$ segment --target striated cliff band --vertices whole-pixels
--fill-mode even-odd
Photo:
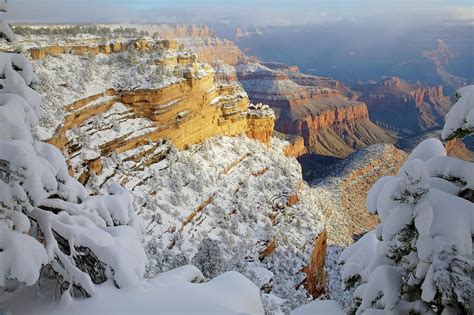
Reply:
[[[361,94],[359,99],[367,104],[371,119],[381,126],[399,132],[409,134],[418,134],[430,129],[437,128],[443,125],[444,116],[451,107],[452,103],[449,98],[444,95],[442,86],[424,86],[409,84],[395,77],[391,77],[383,80],[375,84],[357,85],[353,88]]]
[[[302,137],[309,152],[340,157],[346,156],[355,150],[376,143],[393,143],[395,138],[371,122],[366,105],[361,102],[353,101],[354,93],[341,83],[335,80],[301,74],[297,69],[279,64],[266,64],[249,63],[238,65],[237,70],[237,77],[253,102],[263,102],[272,106],[276,113],[276,130],[285,133]]]
[[[169,141],[178,148],[184,148],[188,145],[199,143],[209,138],[220,135],[231,136],[242,134],[268,145],[271,137],[274,125],[274,113],[267,105],[257,104],[250,104],[248,97],[237,83],[214,83],[214,73],[211,67],[195,62],[195,56],[190,54],[165,50],[165,57],[153,59],[154,66],[172,69],[172,81],[168,81],[163,77],[158,77],[156,86],[150,85],[143,88],[135,86],[126,87],[110,82],[111,86],[100,93],[85,97],[63,106],[64,114],[63,122],[57,128],[49,142],[64,150],[71,163],[73,173],[78,175],[82,182],[86,182],[92,173],[100,172],[101,158],[113,152],[120,153],[137,150],[148,144],[164,140]],[[138,50],[157,51],[165,49],[161,42],[155,43],[141,41],[132,43]],[[65,48],[61,51],[74,55],[94,54],[89,50],[86,54],[75,49]],[[91,119],[97,120],[102,124],[100,128],[91,123]],[[85,136],[88,143],[79,143]],[[35,52],[44,50],[34,49]]]

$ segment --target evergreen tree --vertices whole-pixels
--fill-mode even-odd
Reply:
[[[201,270],[204,276],[208,279],[213,278],[223,273],[227,270],[227,264],[223,257],[223,253],[218,241],[208,238],[204,238],[200,243],[196,255],[192,259],[191,263]]]
[[[66,161],[57,148],[50,144],[38,141],[33,138],[32,130],[39,122],[42,102],[40,94],[33,89],[39,81],[28,59],[19,54],[1,52],[0,58],[0,291],[7,287],[9,292],[27,285],[34,285],[42,277],[42,284],[47,281],[57,281],[59,292],[67,296],[86,297],[94,295],[96,286],[110,280],[118,287],[133,287],[139,285],[145,272],[146,258],[141,241],[141,224],[134,210],[132,200],[127,191],[117,184],[108,186],[108,193],[100,196],[91,196],[84,186],[69,175]],[[6,39],[13,40],[13,36],[7,24],[1,21],[0,31]],[[6,1],[0,0],[0,11],[6,11]]]
[[[361,314],[367,312],[382,311],[395,314],[471,314],[474,300],[473,281],[473,265],[474,203],[467,196],[471,196],[474,188],[474,163],[447,156],[442,143],[436,139],[427,139],[415,148],[407,161],[400,170],[398,176],[381,178],[373,187],[369,193],[368,206],[370,212],[379,215],[381,222],[373,232],[369,232],[356,243],[344,251],[341,257],[343,268],[343,280],[347,286],[356,286],[350,313]],[[443,139],[450,139],[474,133],[474,85],[460,89],[460,98],[448,114],[443,133]]]

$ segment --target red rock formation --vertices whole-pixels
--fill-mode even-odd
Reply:
[[[325,269],[325,263],[327,243],[327,238],[326,231],[323,231],[317,238],[315,241],[314,248],[312,252],[310,260],[310,264],[303,269],[307,276],[304,282],[304,286],[310,295],[315,298],[321,296],[327,292],[327,277]]]
[[[137,89],[130,91],[118,91],[113,89],[75,101],[65,108],[66,114],[64,121],[56,131],[50,143],[64,150],[65,156],[73,156],[78,154],[82,148],[68,138],[67,132],[75,127],[86,128],[83,124],[88,120],[100,114],[108,112],[115,104],[119,103],[129,108],[121,114],[119,119],[124,121],[135,118],[143,118],[147,123],[147,132],[133,130],[111,139],[96,142],[99,152],[84,161],[75,172],[81,181],[87,182],[92,173],[98,174],[101,170],[101,157],[113,152],[121,153],[138,148],[150,143],[157,143],[161,139],[166,139],[181,149],[190,144],[199,143],[213,136],[222,135],[232,136],[244,133],[250,138],[258,140],[268,146],[272,135],[274,124],[274,112],[266,105],[258,104],[252,105],[238,84],[214,84],[215,78],[210,66],[194,64],[194,58],[189,58],[183,64],[191,63],[194,70],[184,73],[184,79],[157,89]],[[174,60],[175,64],[181,64],[179,58]],[[197,77],[194,71],[199,72]]]
[[[441,67],[445,64],[447,64],[454,58],[455,54],[450,50],[448,46],[443,40],[439,39],[438,40],[438,46],[437,50],[424,50],[422,53],[426,58],[430,59],[435,63],[437,67]]]
[[[259,64],[242,65],[238,67],[238,77],[253,102],[262,102],[270,105],[275,109],[277,117],[275,129],[284,133],[302,137],[307,148],[310,152],[341,157],[348,155],[354,150],[370,144],[382,142],[390,143],[395,140],[384,131],[369,120],[367,108],[364,103],[356,102],[344,97],[338,90],[327,87],[333,86],[348,94],[347,88],[337,81],[325,78],[314,77],[292,72],[284,65],[271,62],[270,67],[280,70],[274,70]]]
[[[268,146],[271,138],[274,126],[274,117],[265,116],[255,117],[249,116],[247,119],[248,128],[247,126],[246,136],[253,139],[260,141]]]
[[[396,131],[408,133],[419,133],[429,129],[442,126],[446,114],[452,104],[448,98],[443,95],[443,90],[442,86],[426,86],[412,85],[402,81],[398,78],[388,78],[376,84],[359,85],[354,88],[361,93],[359,99],[367,104],[371,118],[379,125]]]

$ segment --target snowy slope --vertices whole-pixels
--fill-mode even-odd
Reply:
[[[296,286],[306,278],[301,269],[308,264],[315,240],[321,231],[323,224],[320,205],[326,202],[302,182],[300,166],[295,159],[285,157],[281,151],[285,143],[272,138],[272,150],[258,142],[244,137],[215,137],[181,152],[173,148],[163,161],[138,170],[132,162],[122,164],[119,169],[107,169],[94,181],[101,187],[104,181],[122,180],[126,189],[133,194],[137,210],[146,221],[146,244],[151,262],[148,271],[150,275],[165,271],[191,259],[195,255],[199,243],[206,237],[220,241],[223,258],[229,270],[237,270],[250,277],[263,288],[271,280],[271,293],[281,298],[290,299],[291,303],[298,303],[299,298],[305,300],[303,291],[294,290]],[[273,241],[278,245],[275,252],[266,258],[261,256]],[[268,270],[264,281],[260,281],[258,276],[259,270]],[[293,205],[289,204],[290,197],[298,195],[299,202]]]
[[[0,313],[53,314],[76,313],[156,313],[157,302],[164,314],[194,312],[205,314],[211,313],[230,314],[264,314],[258,288],[247,279],[235,272],[227,273],[207,283],[193,284],[204,280],[200,271],[190,265],[159,276],[149,282],[143,279],[147,260],[142,243],[143,223],[135,211],[130,194],[122,186],[109,182],[99,195],[94,195],[68,174],[67,164],[59,150],[52,145],[33,139],[32,130],[38,123],[42,104],[40,94],[30,87],[39,83],[31,71],[31,67],[24,57],[14,54],[0,53],[1,92],[0,97]]]
[[[136,211],[145,221],[145,241],[149,262],[146,274],[150,277],[187,263],[196,255],[200,243],[207,238],[219,241],[226,270],[236,270],[248,277],[262,290],[267,308],[290,309],[309,301],[302,284],[307,276],[301,269],[309,265],[315,240],[323,229],[322,208],[331,196],[315,194],[302,180],[300,164],[294,159],[285,157],[282,151],[286,143],[272,138],[271,148],[243,136],[234,138],[220,137],[210,139],[199,145],[190,146],[187,150],[178,151],[170,143],[147,143],[138,148],[105,156],[101,172],[89,180],[87,188],[94,193],[102,194],[111,182],[119,182],[132,194]],[[121,55],[77,56],[72,55],[48,56],[33,63],[44,83],[39,87],[46,98],[42,107],[50,119],[43,122],[38,134],[47,138],[63,120],[62,108],[76,100],[102,92],[111,87],[131,89],[160,87],[182,79],[182,67],[158,69],[156,65],[140,70],[142,64],[155,56],[140,55],[138,65]],[[76,138],[77,144],[86,149],[80,154],[70,157],[69,163],[77,177],[84,162],[95,158],[96,148],[107,141],[131,133],[147,132],[154,128],[148,120],[126,116],[126,109],[123,104],[115,103],[105,114],[86,121],[79,130],[73,129],[66,133],[68,139]]]

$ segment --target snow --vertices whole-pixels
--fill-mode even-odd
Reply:
[[[360,304],[356,305],[357,313],[388,311],[406,313],[413,311],[431,314],[430,304],[436,303],[436,296],[443,295],[442,308],[445,304],[457,303],[454,309],[459,311],[469,309],[469,304],[472,297],[472,281],[469,270],[472,263],[474,223],[474,203],[459,196],[460,192],[472,189],[474,177],[473,163],[446,156],[442,143],[436,139],[427,139],[415,148],[409,158],[401,168],[397,176],[382,177],[373,187],[369,193],[367,205],[370,212],[378,214],[381,220],[375,231],[370,232],[343,252],[340,261],[343,265],[342,278],[347,285],[358,285],[353,297],[360,300]],[[402,286],[419,293],[422,300],[401,295]]]
[[[0,286],[5,286],[5,279],[15,279],[28,285],[33,285],[39,277],[40,268],[47,263],[47,256],[42,245],[36,240],[18,231],[6,229],[1,226],[2,222],[0,220]]]
[[[21,304],[14,300],[4,305],[6,311],[16,314],[47,314],[51,315],[62,314],[164,314],[230,314],[264,314],[258,288],[246,278],[235,272],[228,272],[205,283],[196,283],[196,280],[202,279],[202,274],[194,266],[184,266],[162,274],[156,278],[144,283],[144,288],[132,290],[117,290],[110,284],[105,285],[97,288],[96,295],[84,301],[64,300],[59,303],[50,301],[45,296],[37,295],[33,289],[18,295],[17,299],[22,299]]]
[[[372,231],[367,233],[357,242],[353,245],[349,247],[344,251],[340,257],[339,263],[344,265],[342,272],[342,279],[348,279],[357,275],[361,275],[362,279],[367,279],[371,271],[368,267],[371,261],[376,253],[376,246],[378,242],[374,232]]]
[[[182,80],[181,74],[190,67],[162,68],[150,64],[149,57],[137,56],[137,64],[125,60],[123,55],[99,56],[49,56],[33,62],[38,78],[24,57],[2,54],[1,68],[5,75],[0,102],[0,128],[19,127],[0,137],[0,164],[0,199],[8,211],[1,210],[0,231],[9,244],[21,243],[21,253],[13,253],[12,247],[5,246],[0,254],[1,280],[9,284],[13,280],[21,282],[11,291],[0,296],[2,311],[17,313],[129,313],[137,310],[150,313],[264,314],[260,290],[269,290],[264,299],[276,310],[287,310],[308,301],[305,290],[296,286],[304,280],[303,266],[308,265],[315,240],[324,226],[320,205],[324,203],[302,182],[300,166],[295,159],[285,157],[282,152],[286,143],[273,138],[270,149],[258,142],[241,136],[235,138],[217,137],[183,151],[161,142],[144,144],[143,148],[115,154],[103,162],[103,173],[97,176],[97,187],[83,186],[69,174],[69,166],[75,171],[84,160],[96,158],[95,148],[112,138],[121,137],[128,139],[157,129],[150,120],[127,117],[117,123],[128,108],[118,102],[97,119],[103,126],[114,125],[113,131],[84,127],[67,133],[68,140],[78,137],[84,146],[83,155],[71,156],[68,165],[58,148],[37,140],[38,134],[44,141],[63,122],[66,107],[76,100],[101,93],[108,89],[158,88]],[[205,283],[203,275],[195,267],[185,266],[174,270],[196,255],[197,245],[205,238],[217,239],[223,246],[223,257],[230,270]],[[162,159],[150,165],[135,161],[145,147]],[[265,105],[251,105],[248,115],[273,116],[273,111]],[[275,252],[266,258],[260,256],[273,239],[277,245]],[[212,69],[201,64],[194,74],[200,76],[209,74]],[[104,96],[89,104],[94,106],[115,100]],[[287,199],[297,194],[300,202],[290,206]],[[150,258],[164,263],[145,266]],[[154,256],[143,249],[143,244],[156,251]],[[41,128],[37,128],[41,112],[45,113]],[[145,272],[156,277],[144,281]],[[240,87],[235,95],[246,97]],[[14,267],[17,258],[26,263]],[[235,271],[244,273],[251,281]],[[40,282],[41,286],[28,287]]]
[[[427,139],[421,142],[411,153],[409,159],[419,159],[423,161],[426,161],[436,156],[447,156],[444,146],[438,139],[433,138]]]
[[[470,85],[462,88],[459,91],[461,97],[446,115],[446,121],[442,133],[442,137],[445,141],[454,138],[459,133],[465,134],[474,132],[474,85]]]
[[[231,264],[244,263],[238,271],[250,269],[258,284],[262,285],[273,276],[269,270],[280,269],[279,275],[273,279],[273,289],[280,298],[292,298],[295,286],[305,278],[300,272],[303,266],[308,263],[315,237],[319,234],[322,224],[322,219],[314,205],[315,197],[304,184],[299,194],[300,202],[292,207],[286,206],[288,197],[297,191],[301,174],[300,167],[296,160],[284,157],[281,153],[282,145],[278,140],[272,139],[272,149],[267,149],[262,144],[244,137],[216,137],[201,144],[192,146],[186,151],[171,151],[166,159],[155,165],[150,166],[150,172],[154,176],[147,179],[138,186],[130,181],[126,185],[133,193],[136,200],[142,200],[150,203],[148,195],[156,195],[155,208],[137,206],[143,214],[147,227],[146,239],[153,244],[157,243],[163,250],[171,246],[171,256],[180,254],[192,258],[196,252],[197,245],[205,236],[220,240],[225,259]],[[264,262],[259,262],[259,254],[273,237],[277,240],[278,250]],[[205,200],[211,200],[195,219],[184,225],[183,224]],[[274,212],[276,216],[276,224],[271,224],[269,217]],[[155,223],[155,213],[160,213],[161,223]],[[258,177],[254,175],[266,167],[268,171]]]
[[[320,301],[314,301],[303,306],[291,312],[291,315],[344,315],[345,313],[335,301],[329,300],[324,300]]]
[[[2,286],[13,280],[29,285],[36,284],[44,267],[54,271],[62,287],[67,286],[65,293],[70,294],[73,283],[91,296],[95,291],[95,285],[110,278],[120,287],[139,287],[143,278],[147,259],[142,245],[141,224],[134,210],[132,200],[127,191],[117,185],[110,185],[108,194],[91,197],[75,179],[69,176],[65,160],[58,149],[52,145],[32,140],[32,130],[39,120],[42,103],[41,95],[31,87],[38,83],[31,65],[25,57],[15,54],[0,53],[0,65],[2,90],[0,96],[0,122],[3,128],[13,125],[18,126],[0,137],[0,204],[0,282]],[[95,259],[96,265],[88,265]],[[94,275],[102,270],[103,275]]]
[[[4,124],[20,124],[20,136],[11,132],[0,140],[0,200],[2,207],[0,214],[0,285],[4,286],[12,280],[18,281],[16,288],[1,295],[2,312],[45,314],[122,313],[138,312],[167,314],[174,313],[263,314],[259,288],[237,272],[228,272],[206,283],[198,284],[192,282],[203,279],[202,275],[195,267],[187,266],[169,272],[149,281],[143,279],[147,260],[142,243],[143,222],[136,216],[133,200],[125,188],[110,182],[104,195],[89,196],[84,187],[68,175],[67,165],[59,150],[50,144],[33,141],[30,131],[38,121],[38,111],[42,101],[37,92],[25,85],[35,79],[24,65],[21,75],[12,70],[12,61],[6,53],[2,55],[5,88],[0,96],[0,122]],[[82,301],[72,299],[78,287],[84,290],[90,298]],[[33,286],[41,276],[40,272],[45,266],[51,270],[42,277],[41,293]],[[61,298],[59,302],[55,301],[55,289],[46,289],[57,287],[56,279],[61,281]],[[48,273],[54,274],[58,277],[48,277]]]
[[[3,34],[8,41],[11,42],[15,39],[15,35],[14,34],[10,28],[7,22],[3,20],[0,20],[0,34]],[[4,5],[3,7],[0,7],[0,9],[4,9]]]
[[[248,109],[248,113],[250,116],[267,117],[275,117],[275,113],[274,112],[271,108],[270,106],[259,103],[257,104],[249,104]]]

